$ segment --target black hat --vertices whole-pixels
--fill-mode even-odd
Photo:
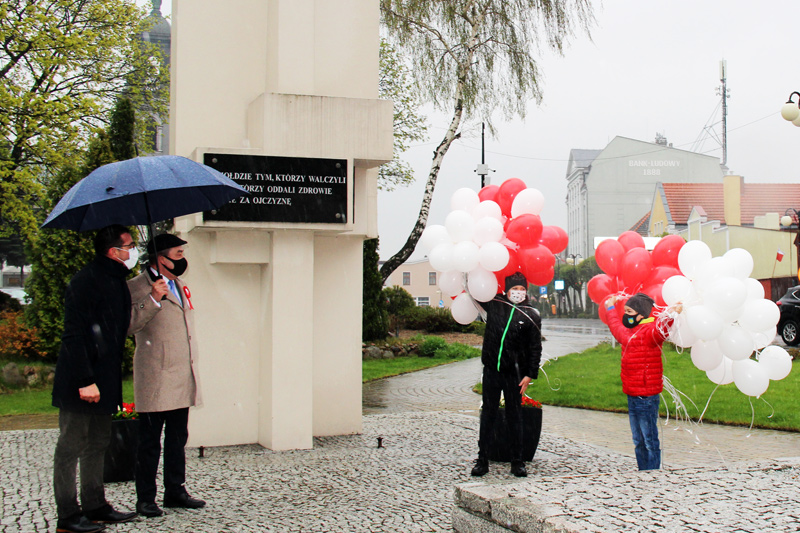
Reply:
[[[654,300],[646,294],[642,293],[637,293],[629,298],[625,304],[626,305],[644,317],[649,317],[654,305]]]
[[[506,292],[511,288],[518,285],[527,288],[528,285],[527,280],[523,274],[519,272],[517,272],[505,278],[505,290]]]
[[[187,242],[172,234],[165,234],[156,235],[154,239],[149,242],[147,246],[147,250],[149,254],[154,255],[161,251],[187,244]]]

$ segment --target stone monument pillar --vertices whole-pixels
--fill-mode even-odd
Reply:
[[[190,267],[185,277],[195,309],[203,406],[190,413],[190,445],[207,446],[258,443],[272,449],[312,448],[313,436],[357,433],[361,431],[361,354],[362,240],[377,236],[377,166],[392,159],[392,103],[378,99],[379,10],[375,0],[173,0],[173,20],[170,134],[173,152],[216,168],[250,190],[251,195],[214,212],[194,214],[176,220],[176,230],[189,242],[186,252]]]

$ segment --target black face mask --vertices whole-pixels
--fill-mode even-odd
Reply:
[[[173,263],[173,268],[166,267],[164,264],[164,268],[173,275],[177,277],[181,276],[188,268],[188,262],[185,258],[177,259],[171,259],[167,258]]]
[[[637,326],[642,320],[637,320],[637,315],[630,315],[626,314],[622,316],[622,324],[627,328],[631,329]]]

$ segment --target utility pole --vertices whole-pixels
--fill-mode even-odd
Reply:
[[[488,167],[485,163],[485,123],[482,123],[481,146],[481,163],[477,166],[476,173],[481,176],[481,189],[487,185],[486,181],[486,177],[488,174],[490,169]]]
[[[722,84],[717,90],[717,94],[722,96],[722,148],[723,152],[722,161],[722,165],[726,167],[727,161],[727,99],[729,96],[729,92],[726,86],[727,76],[727,67],[726,60],[720,60],[720,80]]]

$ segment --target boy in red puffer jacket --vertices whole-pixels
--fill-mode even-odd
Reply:
[[[672,319],[665,316],[661,318],[651,317],[654,302],[651,297],[643,293],[637,293],[625,302],[625,311],[620,320],[616,320],[616,314],[611,313],[607,314],[609,330],[622,347],[621,372],[623,391],[628,397],[629,418],[635,449],[635,453],[639,470],[659,469],[661,461],[660,443],[658,433],[658,412],[663,382],[662,346],[667,337]],[[612,296],[605,303],[607,313],[615,308],[615,304],[618,300],[616,296]],[[675,310],[679,313],[682,305],[677,304]]]

